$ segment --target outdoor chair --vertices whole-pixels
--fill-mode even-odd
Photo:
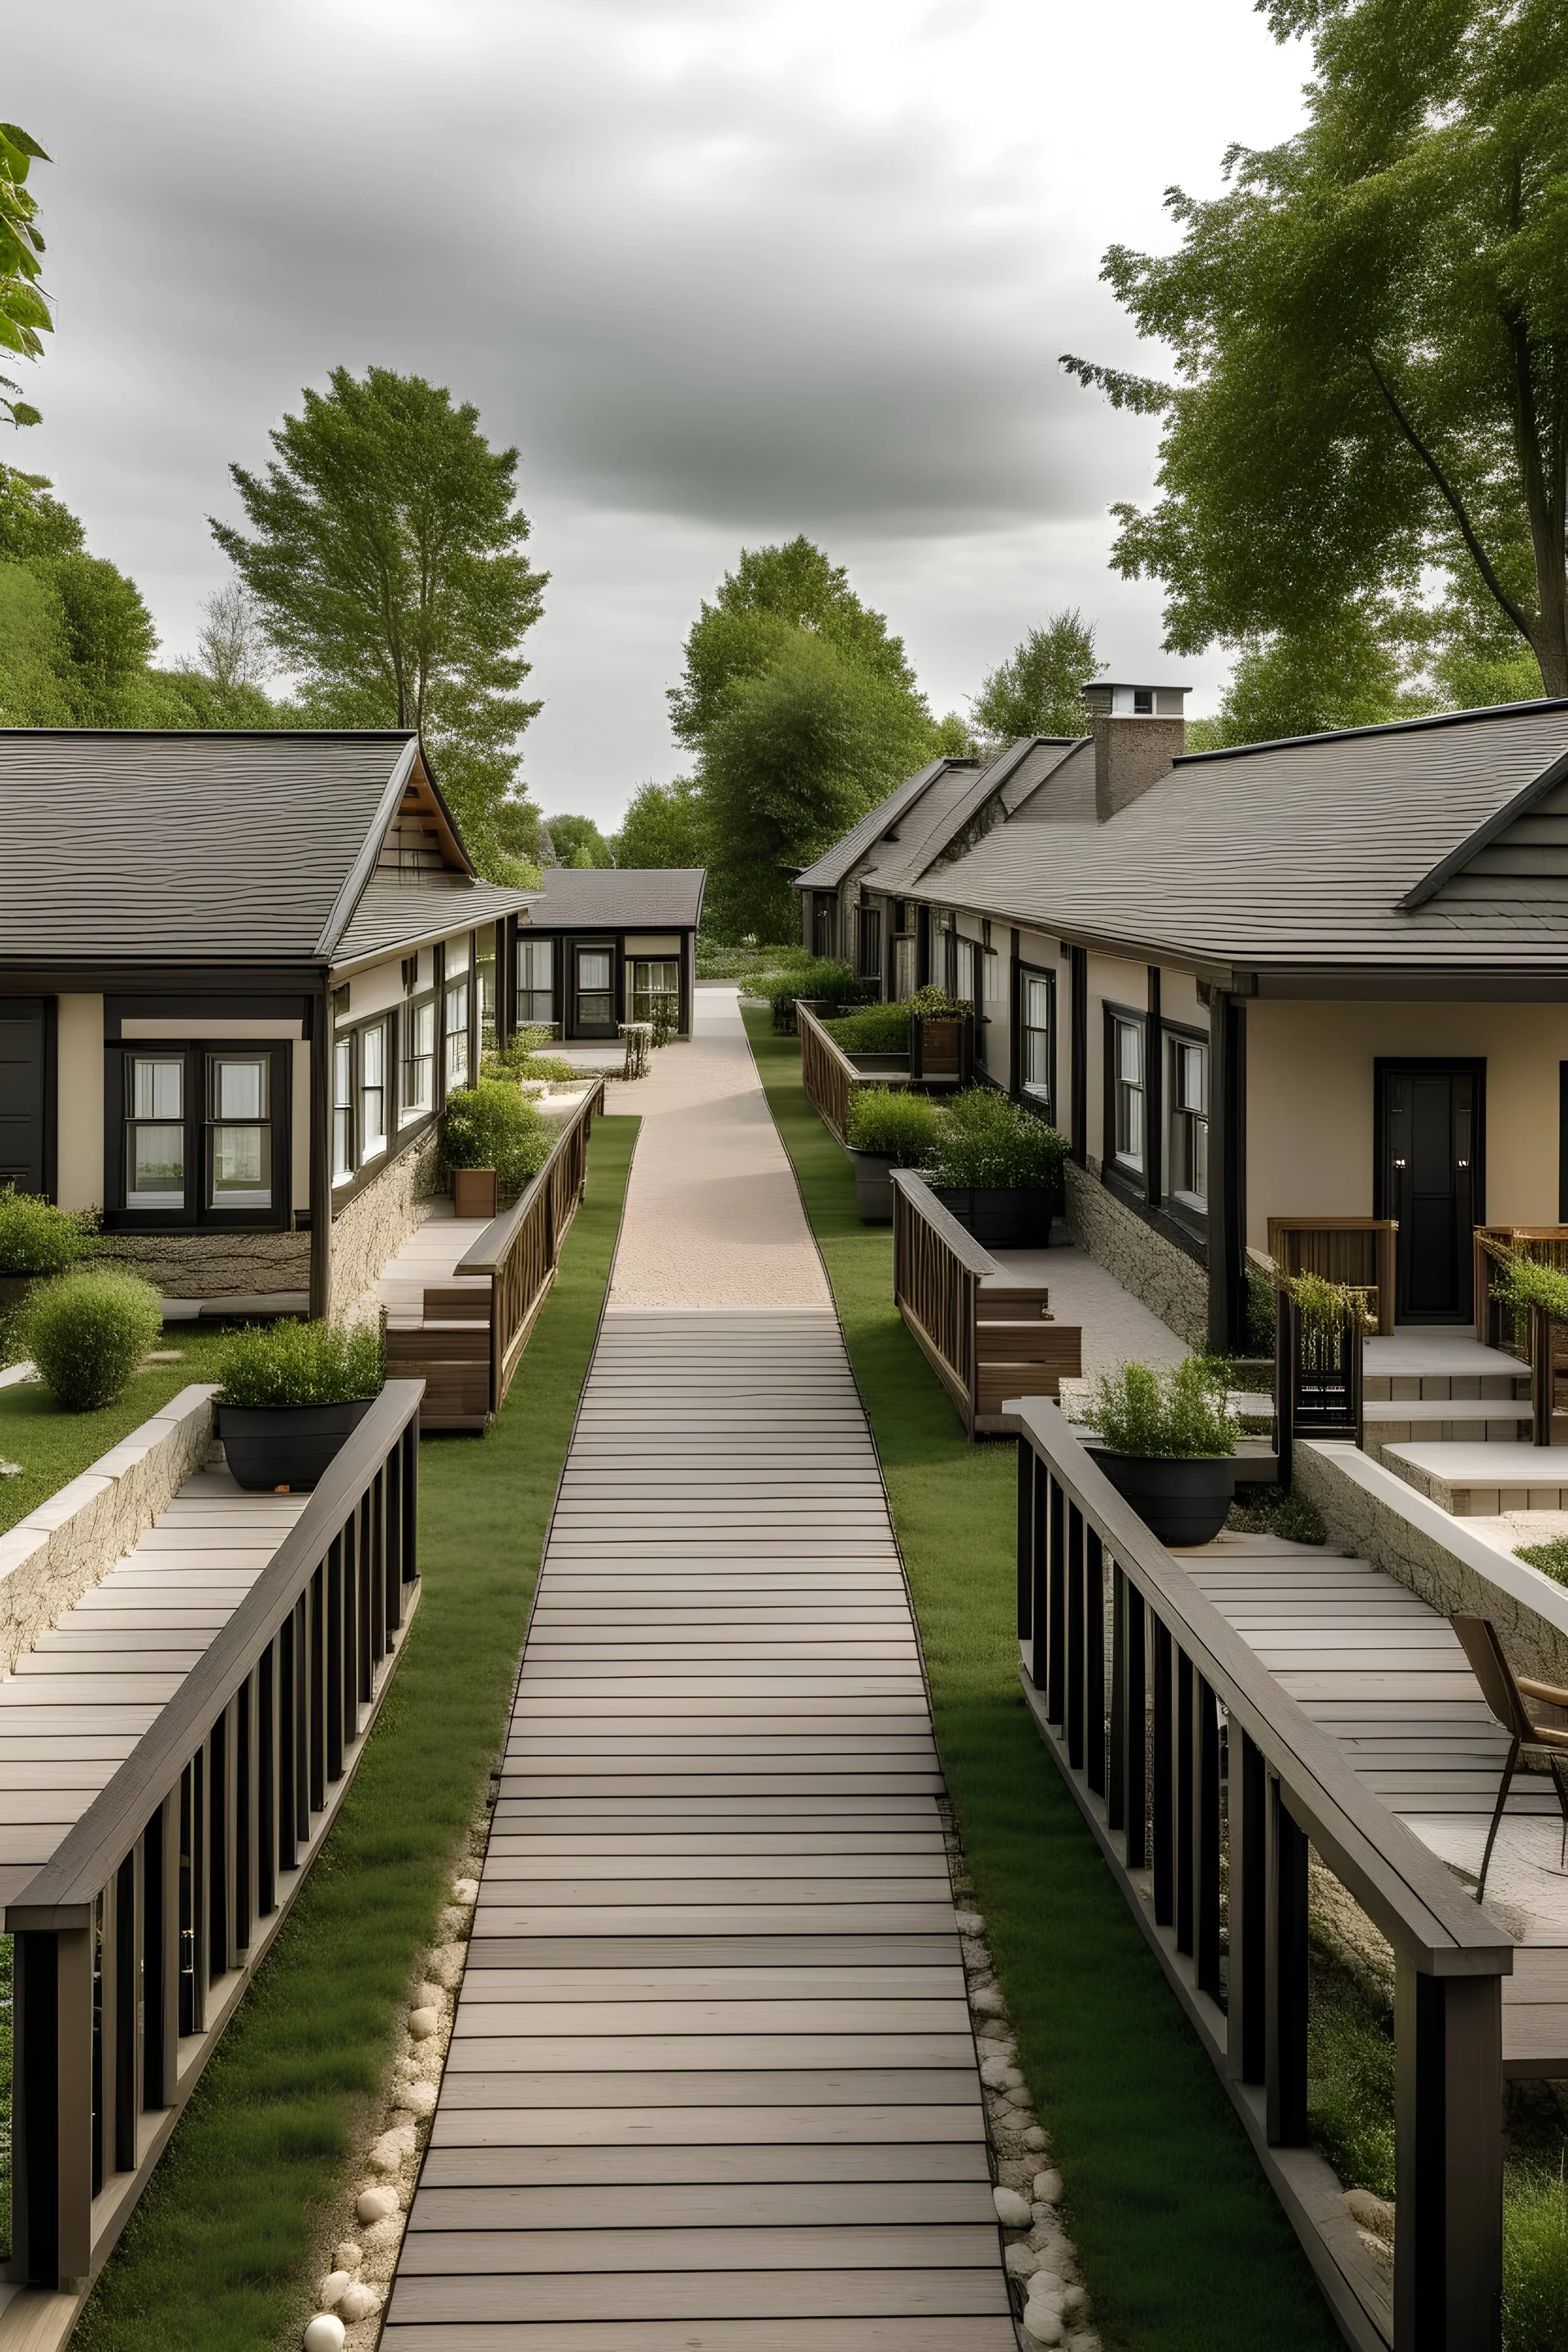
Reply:
[[[1513,1674],[1492,1622],[1483,1618],[1455,1614],[1449,1620],[1466,1653],[1488,1707],[1511,1740],[1483,1854],[1475,1899],[1481,1903],[1492,1852],[1510,1786],[1523,1752],[1531,1751],[1545,1758],[1555,1789],[1563,1823],[1559,1866],[1568,1866],[1568,1728],[1537,1721],[1526,1702],[1531,1699],[1568,1710],[1568,1691]]]

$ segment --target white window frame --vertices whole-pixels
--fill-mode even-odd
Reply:
[[[1018,975],[1018,1080],[1020,1096],[1039,1106],[1048,1119],[1055,1118],[1056,1031],[1055,975],[1021,965]],[[1031,990],[1038,990],[1044,1003],[1044,1021],[1030,1021]],[[1044,1076],[1031,1074],[1032,1039],[1044,1039],[1040,1058]]]
[[[1147,1108],[1148,1102],[1147,1032],[1145,1021],[1111,1013],[1108,1025],[1108,1044],[1111,1055],[1110,1092],[1110,1133],[1107,1139],[1113,1167],[1142,1179],[1147,1170]]]
[[[1209,1050],[1205,1041],[1167,1032],[1166,1108],[1167,1142],[1167,1186],[1170,1199],[1194,1213],[1206,1215],[1208,1207]],[[1195,1173],[1201,1180],[1201,1191],[1191,1180]]]
[[[408,1003],[402,1015],[404,1052],[398,1108],[399,1127],[433,1115],[436,1106],[436,1035],[437,999],[431,994]],[[422,1037],[421,1031],[427,1027],[427,1036]]]

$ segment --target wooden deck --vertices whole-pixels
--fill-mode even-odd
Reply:
[[[0,1906],[17,1895],[56,1851],[176,1692],[268,1562],[310,1498],[243,1493],[225,1468],[207,1468],[195,1473],[131,1553],[62,1618],[0,1685]]]
[[[975,2058],[937,1801],[942,1788],[909,1602],[870,1439],[833,1317],[818,1310],[621,1311],[605,1317],[558,1500],[519,1687],[447,2070],[388,2313],[387,2352],[1014,2352]]]

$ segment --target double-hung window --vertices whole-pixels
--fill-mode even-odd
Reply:
[[[633,961],[633,1019],[637,1022],[653,1022],[656,1018],[656,1006],[663,1005],[679,1024],[679,963],[678,959],[654,959],[636,958]]]
[[[469,996],[468,982],[466,977],[447,986],[444,998],[445,1085],[447,1092],[468,1087],[469,1076]]]
[[[182,1041],[169,1044],[117,1047],[120,1133],[110,1137],[108,1209],[110,1218],[152,1218],[163,1224],[277,1224],[287,1218],[288,1046],[281,1044],[221,1045]]]
[[[881,909],[862,905],[857,911],[858,975],[868,978],[879,978],[881,973]]]
[[[494,924],[480,926],[476,937],[475,966],[481,1056],[495,1050],[498,1042],[496,934]]]
[[[353,1175],[356,1165],[353,1094],[354,1044],[352,1034],[334,1039],[333,1053],[332,1128],[333,1135],[333,1182],[343,1182]]]
[[[1038,1105],[1048,1119],[1054,1118],[1054,978],[1049,974],[1025,970],[1019,974],[1019,1085],[1021,1093]]]
[[[554,943],[551,938],[529,938],[520,933],[518,940],[518,977],[517,1020],[520,1026],[542,1025],[553,1028],[557,1020],[554,988]]]
[[[184,1211],[186,1205],[185,1054],[132,1055],[127,1057],[127,1090],[125,1202],[129,1210],[153,1212]]]
[[[1208,1121],[1207,1045],[1173,1035],[1168,1040],[1168,1184],[1174,1201],[1193,1210],[1206,1213]]]
[[[1143,1022],[1112,1015],[1110,1021],[1111,1156],[1115,1166],[1142,1175],[1145,1167],[1145,1119],[1146,1099],[1145,1029]]]
[[[380,1022],[359,1032],[358,1135],[358,1157],[362,1164],[385,1150],[387,1137],[388,1087],[387,1024]]]
[[[433,998],[409,1005],[403,1015],[405,1049],[399,1118],[405,1122],[432,1112],[435,1103],[436,1003]]]

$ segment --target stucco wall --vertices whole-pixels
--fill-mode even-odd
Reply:
[[[1113,1275],[1117,1280],[1191,1347],[1199,1349],[1207,1346],[1208,1287],[1206,1269],[1138,1216],[1100,1181],[1096,1168],[1086,1171],[1069,1160],[1066,1166],[1068,1226],[1074,1236],[1089,1256]]]
[[[1254,1002],[1247,1006],[1247,1187],[1248,1243],[1264,1248],[1269,1214],[1370,1215],[1373,1213],[1374,1061],[1377,1057],[1479,1056],[1485,1060],[1485,1217],[1489,1223],[1554,1223],[1558,1210],[1559,1064],[1568,1057],[1568,1007],[1539,1004],[1380,1003],[1326,1004]]]
[[[407,1150],[352,1198],[334,1219],[331,1236],[331,1313],[335,1318],[348,1313],[377,1278],[387,1261],[423,1221],[424,1204],[437,1188],[435,1129]]]
[[[57,1199],[59,1206],[72,1211],[102,1206],[104,1195],[104,1130],[105,1097],[104,1010],[102,995],[66,994],[57,1000]]]

